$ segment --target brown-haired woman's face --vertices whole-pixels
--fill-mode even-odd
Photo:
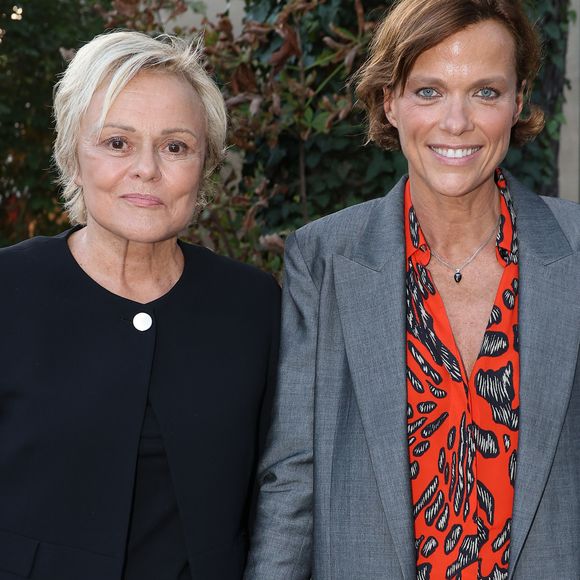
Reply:
[[[506,156],[512,127],[517,120],[522,108],[522,92],[517,84],[514,41],[508,30],[500,23],[489,20],[459,31],[418,57],[401,92],[400,87],[385,95],[384,108],[389,122],[398,129],[402,150],[408,161],[410,178],[414,192],[457,197],[493,187],[493,171]]]

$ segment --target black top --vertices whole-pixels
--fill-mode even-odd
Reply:
[[[65,234],[52,238],[35,238],[0,251],[0,319],[2,323],[0,355],[0,580],[12,580],[15,575],[35,580],[122,580],[136,476],[141,431],[148,395],[163,437],[192,577],[196,580],[241,580],[246,557],[249,513],[257,455],[269,414],[269,397],[275,376],[279,327],[279,287],[271,276],[197,246],[181,244],[185,265],[181,278],[165,296],[143,305],[110,293],[85,274],[69,252]],[[152,317],[148,330],[138,330],[132,321],[139,312]]]
[[[135,484],[123,580],[191,580],[191,576],[181,520],[170,474],[170,470],[159,425],[152,407],[147,404],[141,435],[137,464]]]

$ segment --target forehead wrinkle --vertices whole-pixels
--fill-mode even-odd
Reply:
[[[136,132],[135,128],[130,126],[117,123],[106,123],[102,126],[103,130],[105,128],[114,128],[123,130],[129,132]]]
[[[505,62],[506,59],[515,64],[515,45],[514,40],[510,32],[502,24],[492,20],[488,20],[468,27],[457,32],[433,47],[434,52],[441,58],[445,60],[454,59],[468,59],[471,64],[480,62],[482,45],[478,44],[477,35],[473,34],[474,30],[479,28],[479,30],[485,29],[489,46],[498,57],[497,62]]]
[[[507,55],[502,51],[498,53],[491,66],[485,57],[481,56],[473,47],[460,42],[454,42],[451,46],[439,45],[419,56],[409,75],[408,80],[421,79],[419,80],[445,85],[447,81],[453,78],[467,78],[477,76],[473,83],[482,82],[491,83],[508,81],[503,71],[504,67],[512,65],[514,58]],[[452,53],[451,48],[462,45],[461,49]]]
[[[193,131],[187,128],[175,127],[176,128],[171,128],[163,129],[161,132],[162,135],[165,135],[179,133],[186,133],[190,135],[197,140],[199,140],[199,138],[197,134]]]

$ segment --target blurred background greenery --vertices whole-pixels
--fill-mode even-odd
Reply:
[[[185,238],[276,273],[280,272],[285,234],[308,221],[358,202],[383,195],[407,169],[402,155],[364,145],[364,124],[361,112],[355,105],[346,81],[363,60],[372,30],[392,0],[246,0],[243,24],[234,26],[227,11],[211,20],[202,19],[206,8],[202,1],[170,0],[0,0],[0,245],[8,245],[34,235],[50,235],[66,229],[68,223],[60,203],[50,158],[53,135],[51,113],[52,85],[76,49],[97,34],[113,28],[137,29],[152,34],[169,31],[188,38],[204,30],[208,65],[223,90],[230,114],[229,155],[215,181],[214,197]],[[558,155],[565,76],[565,58],[569,25],[574,16],[568,0],[526,0],[527,9],[543,35],[546,59],[532,99],[547,111],[547,127],[538,140],[522,149],[511,149],[505,164],[538,193],[558,195]],[[198,26],[185,25],[197,14]]]

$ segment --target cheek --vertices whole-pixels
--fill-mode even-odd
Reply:
[[[98,195],[100,199],[109,194],[113,194],[121,189],[125,180],[126,171],[125,165],[118,160],[111,160],[105,163],[98,162],[94,159],[90,162],[83,165],[79,178],[82,183],[85,197]]]
[[[501,114],[491,115],[482,120],[483,127],[487,127],[491,138],[499,142],[509,141],[513,124],[513,116],[512,111],[506,111]]]
[[[407,107],[401,108],[399,120],[399,133],[403,133],[412,138],[425,134],[440,122],[440,112],[433,106],[429,107],[411,106]]]
[[[83,186],[88,171],[89,161],[86,155],[81,152],[77,152],[77,161],[76,174],[74,180],[75,184],[79,186]]]
[[[167,176],[172,182],[176,192],[178,192],[182,196],[191,196],[196,194],[201,184],[203,178],[202,173],[203,170],[200,164],[196,162],[176,169],[167,174]]]
[[[188,190],[182,190],[179,196],[174,199],[170,207],[170,211],[176,223],[181,224],[180,227],[185,227],[190,221],[195,212],[198,199],[197,191],[191,188]]]
[[[192,177],[192,171],[178,175],[174,174],[171,179],[166,179],[164,187],[167,198],[171,200],[172,213],[180,216],[185,215],[189,218],[197,202],[199,186],[199,181]]]
[[[403,147],[411,147],[415,145],[422,134],[427,133],[428,127],[432,124],[413,113],[406,114],[400,121],[398,129],[400,142]]]
[[[113,169],[111,164],[106,162],[100,155],[93,153],[80,150],[78,157],[78,172],[77,179],[85,184],[97,182]]]

